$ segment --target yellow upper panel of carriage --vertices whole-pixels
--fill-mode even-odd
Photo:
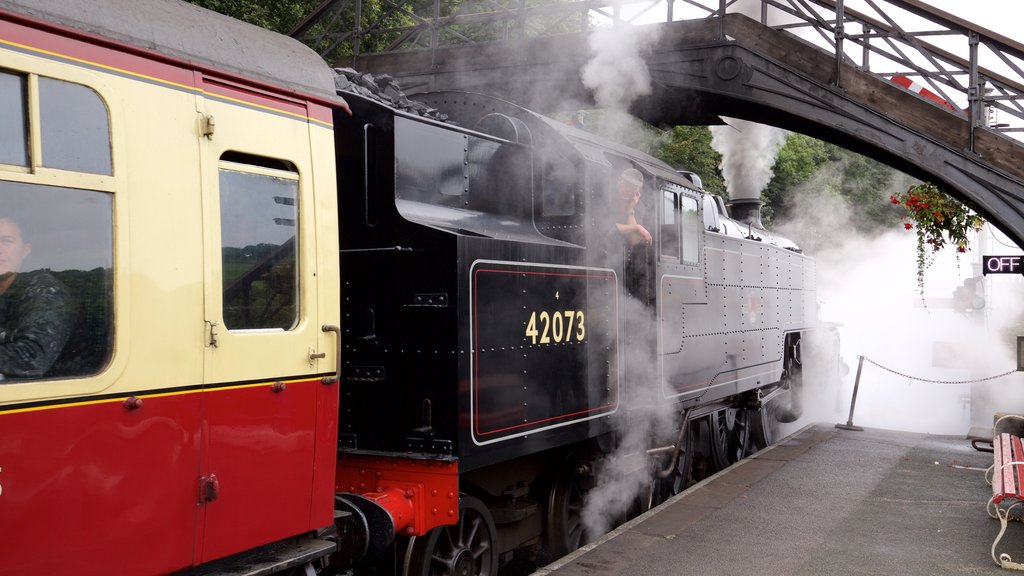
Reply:
[[[108,107],[113,175],[101,175],[34,167],[5,169],[2,178],[11,181],[113,194],[113,278],[114,350],[109,364],[95,376],[0,385],[0,407],[101,395],[105,397],[191,387],[205,381],[204,352],[210,343],[203,324],[211,318],[207,306],[211,264],[219,255],[219,246],[209,243],[209,227],[218,225],[203,195],[216,188],[218,157],[225,149],[275,158],[291,163],[298,175],[301,226],[322,240],[301,242],[299,267],[305,282],[338,281],[336,272],[313,273],[337,254],[337,232],[330,217],[320,225],[315,214],[336,214],[331,120],[332,106],[345,106],[334,94],[330,71],[321,60],[288,39],[230,20],[217,35],[249,33],[256,45],[248,48],[260,54],[296,55],[295,61],[234,73],[245,62],[239,59],[234,66],[195,54],[124,44],[129,38],[111,33],[120,42],[110,42],[92,34],[109,31],[86,27],[82,33],[7,14],[0,18],[0,69],[83,85],[95,91]],[[171,15],[135,29],[135,37],[149,33],[154,43],[174,34]],[[246,368],[265,377],[288,377],[275,374],[275,357],[271,354],[248,361]],[[146,0],[140,4],[173,11],[180,9],[223,23],[223,18],[187,5]],[[31,9],[20,7],[17,12],[39,18],[52,18],[44,10],[63,8],[65,2],[33,1]],[[324,300],[319,313],[336,324],[337,302]],[[299,352],[306,359],[311,348],[323,348],[314,336]],[[303,362],[305,374],[324,371],[315,362]],[[67,11],[84,10],[83,3],[67,3]],[[210,135],[204,120],[215,119]],[[312,291],[304,296],[312,303],[318,296]],[[0,13],[12,3],[0,0]],[[102,12],[106,3],[88,7]],[[220,59],[231,59],[227,48]],[[91,11],[87,17],[104,19]]]

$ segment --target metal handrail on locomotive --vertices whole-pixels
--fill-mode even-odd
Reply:
[[[0,574],[280,573],[315,570],[490,575],[519,557],[537,563],[569,552],[598,534],[580,511],[618,457],[627,458],[637,489],[615,519],[637,513],[771,442],[777,425],[800,414],[800,340],[816,323],[813,259],[759,223],[757,201],[725,202],[703,191],[696,175],[498,98],[466,93],[426,93],[416,109],[351,88],[314,53],[294,40],[173,0],[137,0],[122,6],[49,0],[0,0],[0,98],[9,112],[0,134]]]

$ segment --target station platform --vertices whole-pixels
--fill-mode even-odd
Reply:
[[[838,430],[831,424],[812,424],[772,446],[687,489],[664,504],[624,524],[597,541],[534,572],[536,576],[782,575],[849,576],[882,575],[1011,574],[994,563],[989,553],[1000,524],[984,510],[991,491],[983,472],[992,462],[992,454],[975,450],[966,438],[869,429],[861,432]],[[1024,523],[1011,522],[999,548],[1018,562],[1024,560]]]

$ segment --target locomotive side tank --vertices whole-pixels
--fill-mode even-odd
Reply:
[[[405,552],[405,567],[429,565],[431,555],[457,562],[460,550],[440,550],[436,534],[469,513],[496,546],[495,563],[523,545],[542,542],[552,554],[568,552],[582,541],[578,503],[619,438],[613,425],[645,417],[645,403],[690,417],[687,426],[700,419],[708,454],[724,466],[770,436],[773,420],[789,410],[767,410],[768,401],[790,395],[798,368],[800,333],[815,324],[813,262],[791,242],[750,224],[729,218],[724,207],[690,179],[648,155],[598,138],[499,99],[464,93],[437,93],[421,99],[449,116],[448,123],[401,111],[374,100],[345,94],[354,114],[335,116],[339,182],[344,359],[338,486],[342,505],[368,511],[367,499],[390,511],[393,533],[414,536]],[[642,173],[643,187],[634,217],[650,231],[651,244],[625,242],[616,227],[616,181],[626,169]],[[401,514],[393,504],[399,490],[421,514]],[[412,470],[430,470],[432,481],[417,484],[408,474]],[[692,449],[679,462],[692,462]],[[453,499],[462,494],[461,512]]]

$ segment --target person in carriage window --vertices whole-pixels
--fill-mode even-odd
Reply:
[[[27,242],[19,225],[13,218],[0,215],[0,381],[46,376],[68,341],[73,324],[73,314],[70,295],[66,287],[46,270],[23,271],[23,266],[31,251],[31,244]]]

